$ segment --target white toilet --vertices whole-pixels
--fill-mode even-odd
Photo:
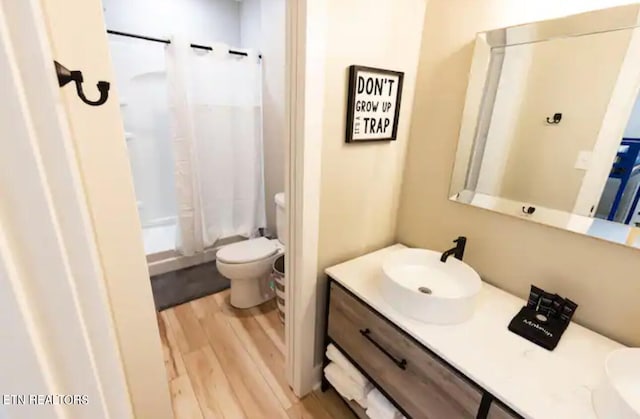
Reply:
[[[277,193],[275,197],[277,233],[278,239],[269,239],[261,237],[227,245],[219,249],[216,255],[216,265],[218,270],[222,275],[230,280],[230,304],[237,308],[248,308],[261,304],[275,296],[274,290],[270,287],[269,282],[273,261],[284,252],[284,243],[287,233],[287,225],[285,217],[285,200],[284,193]]]

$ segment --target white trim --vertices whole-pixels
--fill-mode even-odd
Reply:
[[[9,249],[4,236],[0,229],[0,306],[2,310],[3,326],[0,330],[0,339],[3,343],[0,353],[4,362],[0,362],[0,386],[4,393],[25,394],[31,393],[40,394],[54,394],[56,391],[53,374],[49,365],[46,352],[39,336],[39,331],[32,313],[29,309],[28,304],[17,269],[12,260]],[[52,418],[61,417],[63,408],[58,406],[48,410],[31,407],[4,406],[6,416],[0,416],[14,418],[21,414],[33,417]]]
[[[297,395],[300,396],[300,388],[294,382],[294,370],[297,368],[293,342],[294,338],[293,320],[296,316],[295,307],[293,300],[295,293],[294,289],[295,285],[290,273],[294,267],[293,259],[297,254],[295,247],[295,218],[292,209],[296,197],[292,193],[294,188],[292,170],[295,153],[295,110],[303,103],[298,103],[296,99],[297,83],[297,66],[296,53],[299,40],[299,30],[298,13],[299,3],[294,0],[286,0],[285,61],[285,136],[286,140],[285,157],[285,218],[287,225],[285,268],[285,320],[284,324],[285,334],[285,374],[288,383]]]
[[[614,161],[640,89],[640,29],[636,27],[631,35],[628,48],[617,79],[592,152],[592,160],[590,166],[584,175],[581,187],[573,209],[573,213],[585,216],[591,216],[595,213],[603,192],[611,170],[611,166]],[[636,11],[636,17],[640,13]]]
[[[321,156],[323,136],[323,115],[327,18],[327,0],[300,1],[288,0],[287,5],[287,114],[289,118],[287,129],[288,146],[287,150],[286,193],[288,204],[286,208],[289,235],[287,239],[286,280],[286,293],[287,305],[285,335],[288,350],[287,363],[287,377],[296,395],[302,396],[311,391],[320,380],[320,371],[315,362],[316,330],[320,325],[317,321],[317,274],[321,165]]]
[[[474,46],[473,57],[468,77],[469,79],[462,116],[462,121],[460,129],[455,161],[450,184],[450,194],[454,194],[465,189],[474,151],[474,147],[482,133],[478,132],[481,114],[490,67],[491,59],[491,50],[484,33],[479,33],[476,38]]]
[[[320,377],[323,373],[322,369],[323,365],[322,364],[318,364],[314,367],[313,371],[312,376]],[[321,380],[317,380],[313,386],[312,390],[317,390],[321,389],[321,384],[322,384]]]

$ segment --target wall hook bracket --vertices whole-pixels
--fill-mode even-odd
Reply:
[[[524,214],[531,215],[536,211],[536,208],[532,206],[528,206],[528,207],[523,206],[522,209],[522,211]]]
[[[99,81],[97,84],[97,88],[100,93],[99,99],[95,101],[90,100],[85,96],[82,85],[83,83],[83,76],[81,71],[73,71],[69,70],[63,65],[56,61],[54,61],[57,78],[60,88],[71,82],[75,83],[77,94],[83,102],[91,106],[99,106],[107,102],[110,83],[105,81]]]
[[[547,117],[545,121],[549,124],[558,124],[561,122],[562,118],[562,113],[555,113],[552,118]]]

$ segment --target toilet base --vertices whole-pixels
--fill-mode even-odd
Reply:
[[[257,278],[245,279],[230,279],[230,302],[233,307],[241,309],[245,309],[259,305],[275,297],[275,291],[269,286],[270,279],[270,275],[266,275],[265,277],[256,279]]]

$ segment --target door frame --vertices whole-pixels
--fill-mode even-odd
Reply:
[[[0,388],[6,394],[86,394],[87,405],[53,405],[49,410],[42,406],[13,404],[2,406],[2,413],[10,418],[45,417],[109,418],[113,417],[134,418],[134,411],[108,294],[103,266],[99,253],[69,124],[64,111],[54,70],[50,40],[39,0],[12,1],[0,0],[0,83],[3,94],[3,106],[0,110],[0,129],[4,134],[0,144],[0,194],[3,198],[0,202],[0,305],[3,322],[0,341]]]
[[[29,5],[32,13],[21,17],[24,27],[38,26],[43,48],[24,48],[31,54],[39,54],[38,61],[53,96],[41,98],[42,103],[53,108],[65,135],[69,160],[54,162],[54,156],[34,150],[34,157],[44,164],[58,164],[76,174],[75,181],[64,185],[74,192],[73,197],[50,194],[51,199],[77,206],[85,214],[83,236],[65,236],[64,249],[85,245],[93,250],[95,275],[84,279],[103,295],[103,302],[79,307],[76,321],[86,329],[86,354],[95,361],[94,379],[115,385],[125,396],[116,402],[126,405],[135,417],[170,418],[170,400],[143,245],[125,143],[113,140],[124,137],[116,87],[112,86],[110,99],[104,106],[93,108],[81,103],[72,87],[58,89],[52,61],[56,59],[71,68],[83,70],[87,89],[94,87],[97,80],[114,80],[100,0],[70,0],[63,9],[56,0],[27,0],[23,3],[0,0],[0,5]],[[287,251],[287,296],[286,317],[290,319],[285,328],[287,351],[286,373],[290,385],[298,396],[303,396],[319,384],[321,366],[315,362],[317,314],[317,271],[321,160],[323,117],[327,0],[305,1],[285,0],[287,17],[286,113],[285,118],[287,140],[285,189],[289,203],[286,207],[289,228]],[[16,312],[28,325],[36,311],[36,300],[21,300],[22,304]],[[42,382],[44,371],[25,371],[25,381]],[[72,258],[67,261],[71,270],[81,262]],[[42,352],[37,341],[23,342]],[[13,265],[3,259],[0,271]],[[100,365],[112,365],[110,374]],[[112,401],[104,393],[106,407]],[[102,315],[106,323],[95,322]],[[101,352],[95,345],[105,344]],[[94,341],[99,334],[104,341]],[[58,410],[51,417],[64,414]],[[51,383],[55,378],[44,376]]]
[[[67,134],[69,159],[59,161],[53,153],[40,153],[38,157],[45,165],[75,172],[77,179],[68,189],[75,191],[73,195],[57,191],[51,192],[51,198],[58,203],[72,203],[86,211],[85,239],[94,250],[97,273],[80,277],[89,284],[102,290],[104,303],[83,293],[78,297],[86,309],[79,313],[79,322],[86,324],[89,345],[88,356],[99,361],[101,355],[119,354],[117,361],[108,369],[99,370],[95,373],[107,381],[121,374],[126,391],[125,405],[131,413],[110,415],[124,418],[143,417],[170,419],[172,415],[171,399],[163,359],[163,353],[152,295],[124,134],[117,90],[112,84],[107,103],[98,107],[88,106],[79,99],[73,85],[58,87],[53,61],[58,61],[70,69],[83,71],[85,93],[92,100],[97,93],[96,84],[99,80],[114,81],[101,0],[67,0],[63,6],[56,0],[27,0],[34,8],[33,16],[23,16],[19,23],[32,28],[39,21],[44,48],[37,50],[20,45],[33,58],[32,65],[40,67],[53,92],[51,96],[41,95],[40,102],[54,109]],[[66,249],[81,248],[86,244],[79,236],[68,236],[63,244]],[[101,314],[109,319],[111,326],[88,323],[90,319]],[[73,271],[81,263],[82,259],[70,259],[68,263]],[[25,306],[31,313],[38,310],[36,301]],[[11,5],[23,2],[0,0]],[[113,339],[100,338],[110,332]],[[114,400],[105,400],[107,406],[113,405]],[[74,217],[71,213],[64,212],[61,216]],[[71,218],[71,222],[81,223],[81,219]],[[71,350],[73,342],[68,339],[67,345]],[[111,389],[111,385],[104,385],[105,390]],[[52,321],[61,321],[53,316]]]
[[[585,173],[572,213],[592,218],[598,206],[608,179],[612,164],[615,159],[633,108],[640,91],[640,34],[635,29],[631,36],[629,44],[609,102],[595,143],[593,148],[591,161]]]
[[[288,225],[288,234],[286,246],[288,256],[285,262],[286,312],[285,336],[287,349],[287,380],[297,396],[302,397],[319,385],[322,365],[316,362],[318,307],[323,303],[318,301],[317,277],[318,273],[318,249],[320,214],[321,172],[321,159],[323,136],[323,124],[328,2],[324,0],[286,0],[287,7],[286,54],[286,135],[288,142],[286,153],[285,192],[288,202],[286,206]]]

